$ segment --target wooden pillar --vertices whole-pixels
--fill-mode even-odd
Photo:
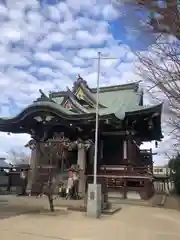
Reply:
[[[78,188],[79,194],[80,196],[84,196],[85,190],[86,177],[85,176],[86,160],[86,152],[85,145],[83,143],[79,143],[78,145],[78,149],[77,164],[78,164],[80,169],[79,184]]]
[[[136,144],[133,140],[132,138],[131,138],[127,140],[127,152],[128,158],[127,162],[133,164],[138,165],[138,161],[137,154],[138,156],[137,152],[137,148]]]
[[[127,139],[123,141],[123,160],[124,164],[128,164],[128,141]],[[125,176],[123,179],[123,198],[126,199],[127,197],[127,179]],[[125,170],[124,174],[127,175],[128,173],[128,166],[126,166],[124,172]]]
[[[130,163],[132,163],[134,159],[134,151],[133,144],[131,139],[128,139],[127,142],[127,148],[128,154],[128,158],[127,162]]]
[[[150,165],[151,172],[153,175],[153,157],[152,148],[150,148],[150,161],[149,165]]]
[[[103,152],[103,141],[101,139],[101,134],[99,134],[98,137],[98,148],[97,163],[97,175],[99,173],[101,164],[102,164]]]
[[[34,168],[34,167],[36,163],[36,151],[37,153],[36,146],[35,148],[31,150],[31,154],[30,163],[30,167],[31,169]]]
[[[123,143],[123,159],[124,163],[128,161],[128,145],[127,140],[124,140]]]
[[[100,141],[100,163],[104,162],[103,161],[104,149],[104,143],[102,138]]]
[[[166,188],[166,180],[164,178],[163,183],[163,190],[165,193],[167,189]]]
[[[35,147],[36,148],[32,149],[31,154],[30,166],[31,170],[28,177],[27,191],[31,192],[33,185],[34,182],[37,174],[36,175],[37,171],[37,166],[39,162],[39,156],[40,152],[39,151],[40,146],[39,144],[41,143],[36,143]]]

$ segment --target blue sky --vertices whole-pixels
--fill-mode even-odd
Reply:
[[[71,87],[73,82],[78,74],[85,78],[90,86],[95,86],[97,67],[97,61],[93,58],[97,57],[97,52],[101,51],[103,56],[118,58],[113,60],[101,60],[101,85],[118,84],[140,80],[140,77],[136,74],[134,64],[136,60],[135,51],[147,51],[149,44],[155,41],[154,35],[148,31],[144,21],[147,20],[147,12],[145,9],[140,12],[135,12],[133,6],[117,4],[116,0],[70,0],[64,1],[46,0],[47,1],[26,0],[6,1],[0,1],[0,21],[1,25],[0,38],[0,85],[1,91],[0,100],[1,104],[0,111],[0,116],[13,116],[39,96],[38,89],[41,89],[47,93],[54,90],[63,90],[67,85]],[[1,133],[0,146],[0,154],[3,155],[11,148],[21,148],[29,137],[25,135],[15,135],[7,136],[7,134]]]

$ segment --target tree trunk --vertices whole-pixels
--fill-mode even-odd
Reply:
[[[50,194],[47,195],[48,199],[51,213],[52,212],[56,211],[55,210],[54,208],[53,195],[48,195]]]

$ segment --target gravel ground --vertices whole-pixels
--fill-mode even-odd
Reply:
[[[145,240],[180,240],[180,216],[179,211],[156,208],[127,205],[121,205],[123,210],[111,216],[104,216],[100,219],[92,219],[88,218],[82,213],[66,211],[62,209],[53,214],[51,214],[46,210],[48,205],[46,198],[40,200],[38,199],[18,198],[10,196],[0,196],[0,225],[1,239],[25,240],[23,239],[30,240],[57,239],[66,240],[107,240],[111,239],[116,240],[123,239],[128,240],[132,239]]]

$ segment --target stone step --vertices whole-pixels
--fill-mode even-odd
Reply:
[[[141,197],[139,193],[135,191],[128,191],[127,194],[127,199],[136,200],[141,200]],[[108,198],[124,199],[122,198],[124,198],[124,194],[119,192],[109,192],[108,194]]]
[[[154,197],[152,199],[152,206],[155,207],[163,207],[165,203],[166,199],[166,195],[164,194],[158,194],[154,195]]]

